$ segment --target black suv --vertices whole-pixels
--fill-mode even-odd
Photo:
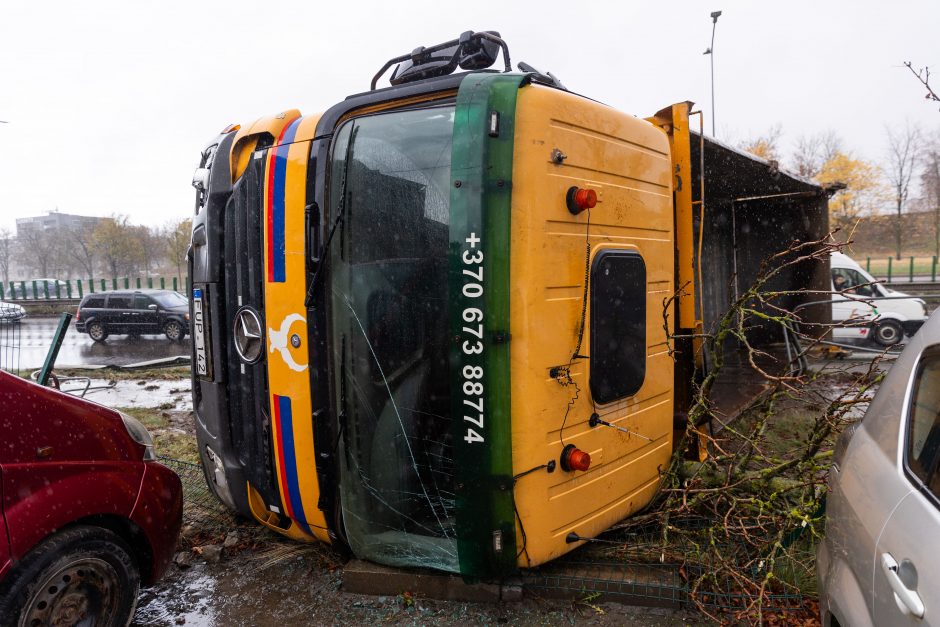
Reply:
[[[127,334],[133,336],[162,333],[171,341],[182,341],[189,332],[189,309],[187,299],[178,292],[167,290],[144,289],[140,290],[125,290],[88,294],[80,302],[76,316],[76,327],[79,332],[87,332],[91,338],[97,342],[104,341],[110,334]]]

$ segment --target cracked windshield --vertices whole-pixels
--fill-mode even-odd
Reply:
[[[429,566],[458,571],[454,516],[453,454],[451,444],[447,308],[447,265],[453,106],[376,115],[347,122],[336,136],[330,173],[330,207],[341,223],[330,257],[333,358],[336,373],[334,401],[339,415],[341,483],[344,524],[349,541],[357,554],[402,566]]]
[[[143,3],[96,0],[90,3],[5,2],[0,26],[0,309],[0,627],[304,625],[907,625],[940,626],[940,161],[939,2],[769,2],[677,0],[664,15],[653,3],[471,2],[250,3],[246,0]]]

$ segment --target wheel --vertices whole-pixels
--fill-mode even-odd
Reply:
[[[99,527],[75,526],[49,537],[36,547],[19,563],[0,587],[0,623],[28,627],[34,625],[90,625],[112,627],[128,625],[136,607],[140,581],[139,570],[123,540],[111,531]]]
[[[167,338],[171,341],[182,341],[185,336],[184,330],[181,324],[174,320],[169,320],[164,326],[164,332]]]
[[[884,347],[889,347],[898,344],[903,338],[903,330],[901,325],[897,320],[887,319],[876,323],[873,330],[873,337],[876,343]]]
[[[108,337],[108,333],[103,324],[97,321],[95,321],[88,324],[87,331],[90,337],[96,342],[103,342]]]

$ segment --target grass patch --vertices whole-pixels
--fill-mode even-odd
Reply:
[[[196,440],[195,436],[171,427],[169,415],[163,408],[125,407],[114,408],[139,420],[150,432],[153,437],[158,455],[197,464],[200,462]]]
[[[159,368],[136,369],[102,368],[56,368],[55,373],[60,376],[85,376],[95,378],[114,380],[178,380],[189,379],[191,375],[191,367],[188,365]]]

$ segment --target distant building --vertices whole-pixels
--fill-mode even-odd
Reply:
[[[21,218],[16,218],[17,237],[28,231],[47,231],[60,229],[77,230],[85,226],[94,227],[106,218],[91,216],[85,216],[63,213],[56,211],[49,211],[46,216],[40,216]]]

